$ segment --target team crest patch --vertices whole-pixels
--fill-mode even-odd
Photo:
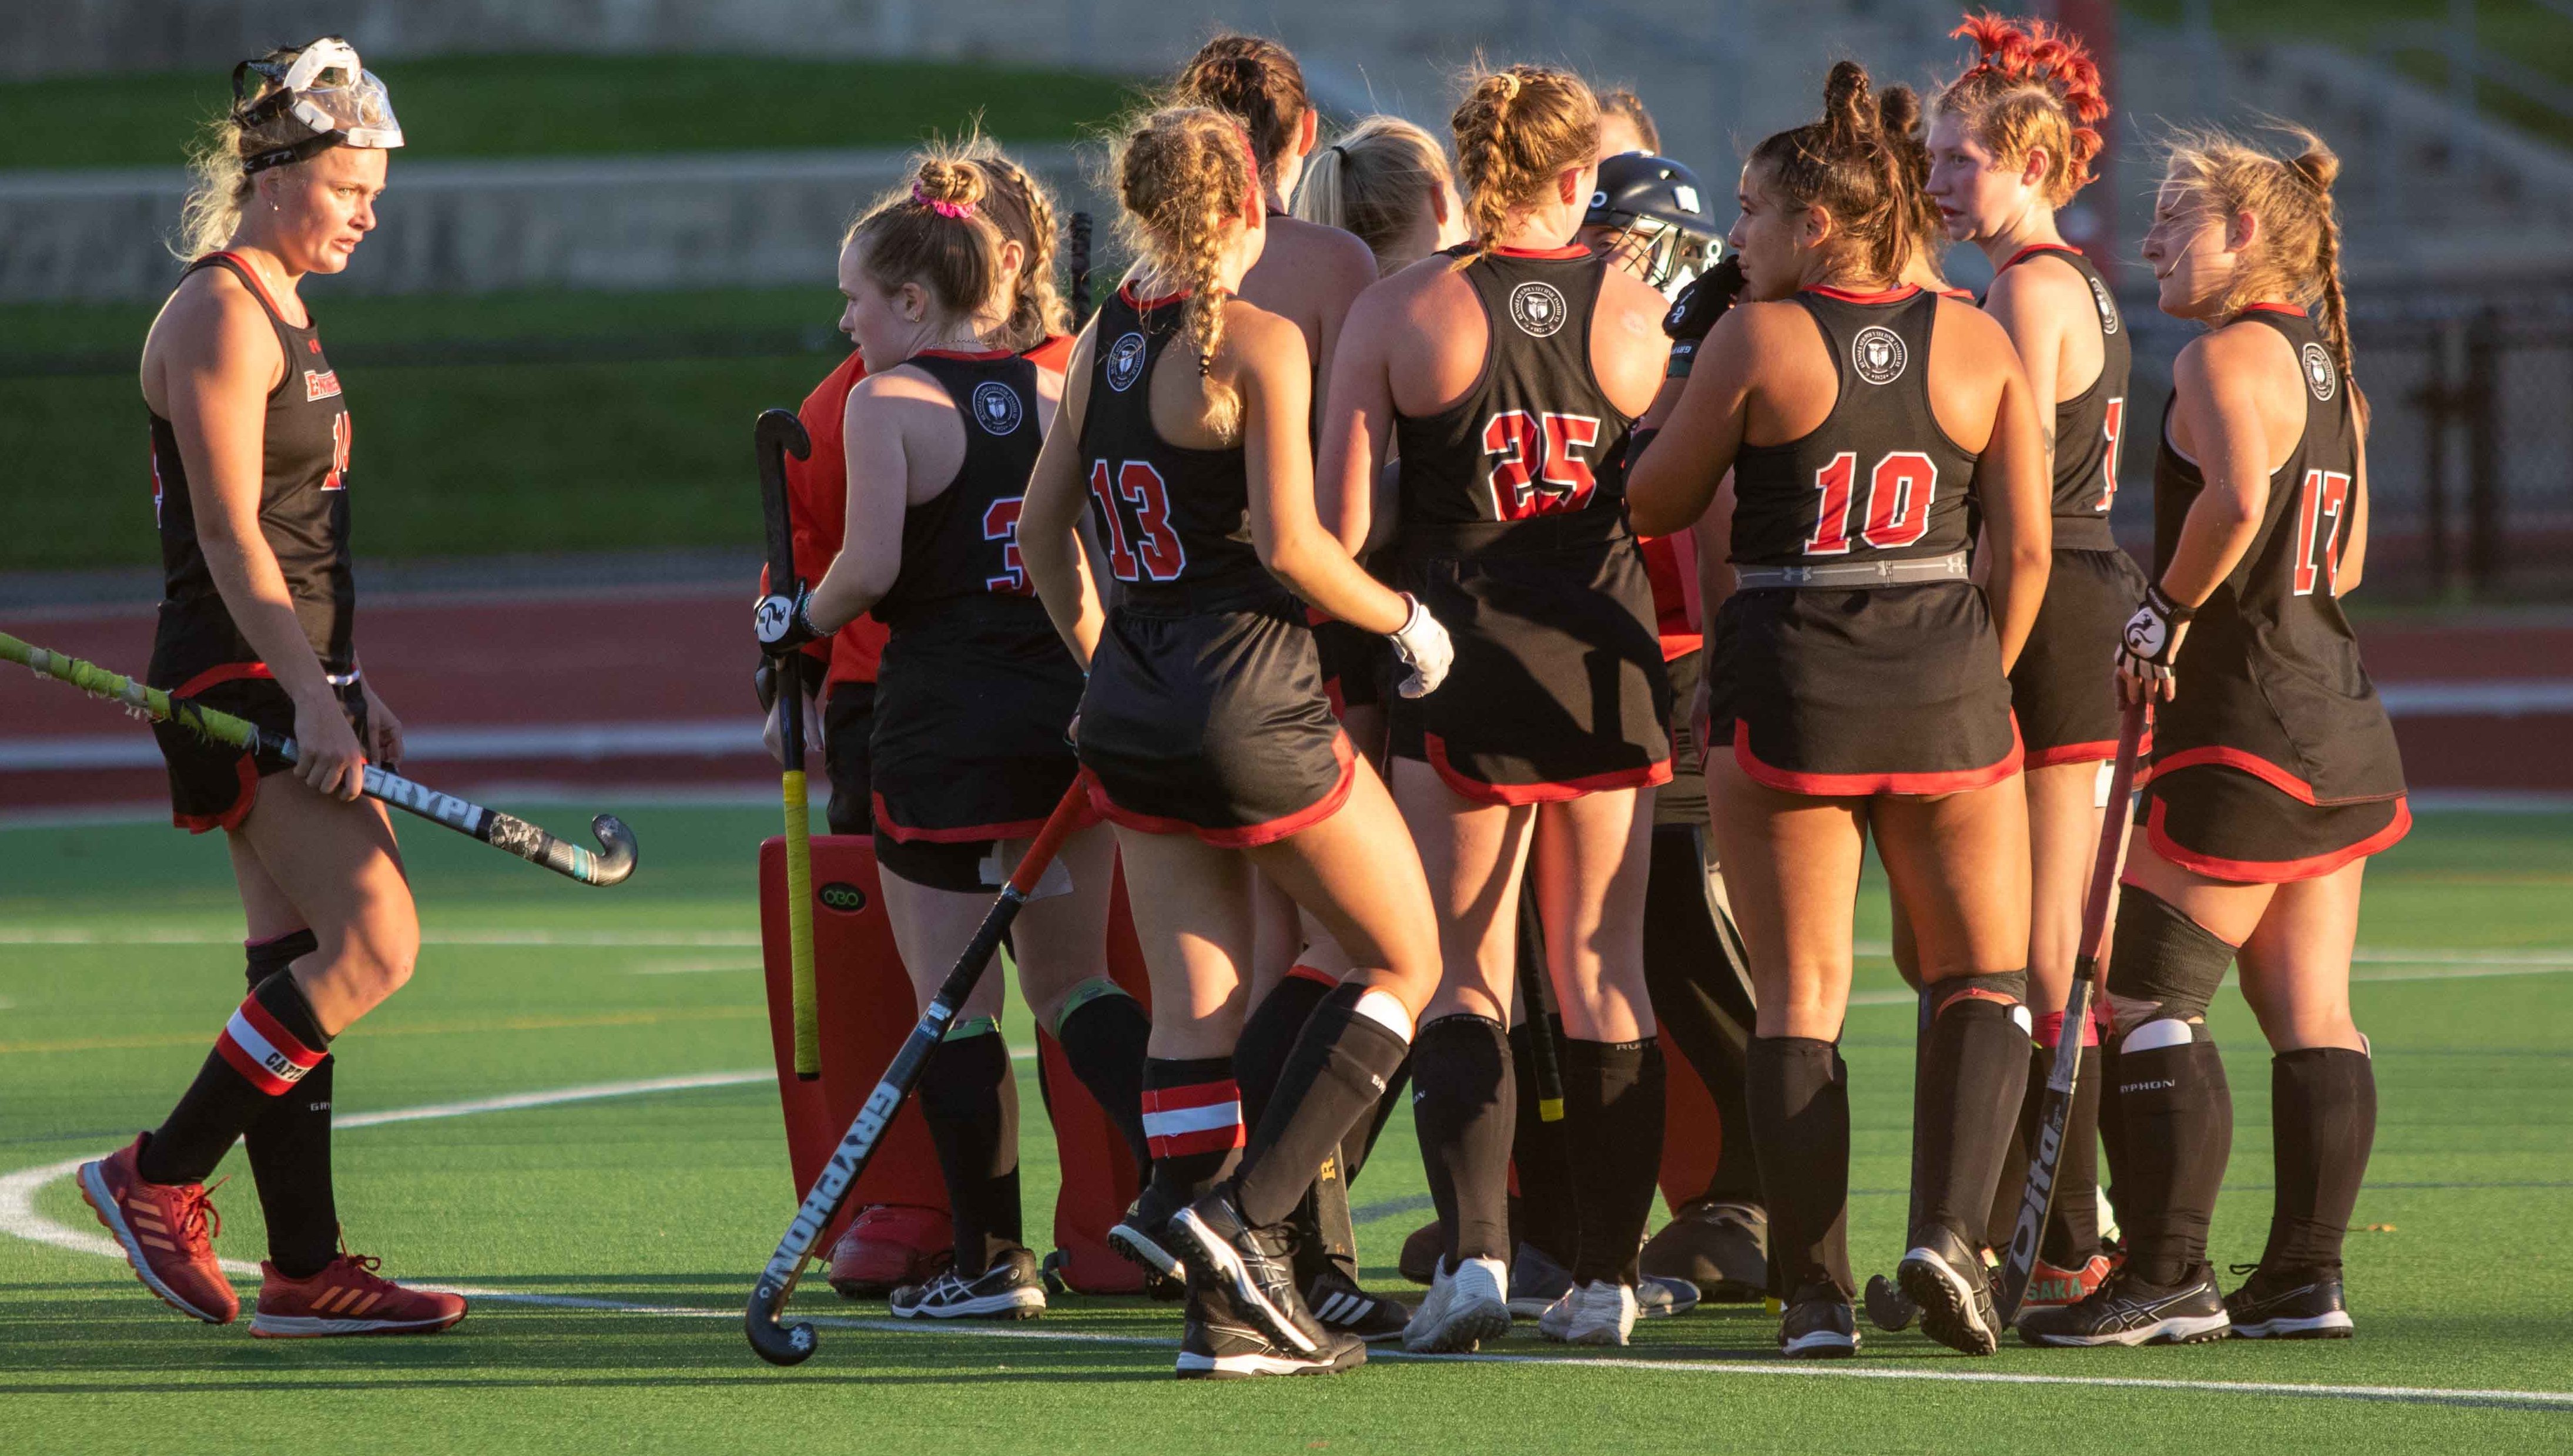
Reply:
[[[972,411],[977,422],[989,433],[996,435],[1009,435],[1018,427],[1023,417],[1023,406],[1018,392],[998,380],[987,380],[977,385],[972,395]]]
[[[1111,349],[1106,367],[1107,379],[1112,389],[1122,392],[1129,388],[1142,373],[1147,348],[1146,340],[1141,333],[1128,333],[1117,340]]]
[[[1889,383],[1902,374],[1908,363],[1908,350],[1900,336],[1884,326],[1869,326],[1858,333],[1853,342],[1852,364],[1862,380],[1877,385]]]
[[[1513,323],[1525,334],[1534,338],[1549,338],[1562,328],[1568,315],[1568,309],[1563,295],[1551,285],[1539,281],[1520,284],[1511,292],[1509,310]]]
[[[2320,343],[2307,343],[2300,351],[2301,364],[2309,389],[2318,401],[2330,401],[2338,388],[2336,370],[2329,354]]]
[[[2101,320],[2104,334],[2113,335],[2119,333],[2122,327],[2122,319],[2104,281],[2093,277],[2089,282]]]
[[[303,370],[308,402],[341,395],[342,390],[336,375],[336,370]]]

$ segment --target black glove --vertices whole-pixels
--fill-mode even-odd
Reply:
[[[2119,670],[2155,688],[2171,682],[2174,662],[2193,609],[2173,601],[2156,583],[2148,585],[2145,597],[2131,616],[2124,629],[2116,660]]]
[[[1729,256],[1684,289],[1663,320],[1664,332],[1673,342],[1667,377],[1686,377],[1692,365],[1695,352],[1718,321],[1731,309],[1745,285],[1744,275],[1737,258]]]
[[[810,590],[799,583],[792,597],[776,593],[761,599],[755,607],[754,631],[757,644],[765,654],[781,654],[828,635],[815,627],[809,616]]]
[[[753,687],[763,714],[774,712],[777,673],[774,658],[763,656],[753,675]]]

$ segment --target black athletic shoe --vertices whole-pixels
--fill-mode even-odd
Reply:
[[[1211,1192],[1172,1217],[1170,1227],[1178,1254],[1195,1270],[1202,1271],[1212,1283],[1230,1283],[1234,1303],[1273,1340],[1302,1356],[1327,1351],[1331,1335],[1313,1319],[1293,1281],[1290,1247],[1282,1231],[1258,1228],[1246,1223],[1228,1191]]]
[[[1943,1226],[1930,1226],[1916,1232],[1915,1243],[1898,1265],[1897,1280],[1903,1293],[1919,1308],[1922,1331],[1939,1342],[1968,1355],[1985,1356],[1997,1353],[2001,1326],[1981,1251]]]
[[[1024,1319],[1041,1315],[1047,1306],[1038,1259],[1026,1248],[1013,1248],[983,1273],[965,1278],[951,1269],[939,1274],[925,1284],[897,1287],[890,1296],[889,1311],[897,1318],[965,1319]]]
[[[1860,1343],[1853,1306],[1840,1290],[1829,1283],[1819,1282],[1801,1286],[1784,1311],[1779,1334],[1780,1353],[1790,1359],[1852,1358],[1858,1351]]]
[[[1302,1292],[1307,1306],[1322,1327],[1351,1335],[1362,1341],[1372,1343],[1400,1338],[1411,1311],[1398,1301],[1370,1294],[1336,1268],[1328,1268],[1305,1281]]]
[[[1891,1333],[1908,1329],[1920,1315],[1919,1307],[1894,1281],[1881,1274],[1870,1276],[1864,1292],[1864,1302],[1871,1322],[1884,1331]]]
[[[1107,1240],[1113,1251],[1166,1280],[1182,1280],[1186,1269],[1174,1252],[1169,1220],[1182,1207],[1176,1196],[1166,1193],[1161,1182],[1149,1182],[1121,1219],[1108,1231]]]
[[[2230,1321],[2210,1270],[2202,1265],[2172,1287],[2154,1286],[2137,1278],[2131,1268],[2122,1268],[2089,1297],[2076,1304],[2032,1309],[2017,1324],[2025,1342],[2035,1345],[2073,1347],[2194,1343],[2224,1338]]]
[[[1704,1301],[1715,1303],[1758,1303],[1766,1296],[1768,1260],[1767,1213],[1760,1206],[1734,1201],[1702,1199],[1684,1205],[1644,1246],[1638,1260],[1642,1274],[1683,1278],[1697,1286]]]
[[[2269,1270],[2256,1264],[2234,1265],[2232,1271],[2250,1277],[2222,1302],[2230,1322],[2229,1334],[2236,1338],[2329,1339],[2353,1336],[2355,1325],[2346,1307],[2342,1278],[2337,1273],[2318,1270]]]
[[[1365,1343],[1349,1334],[1326,1332],[1322,1347],[1311,1353],[1301,1353],[1272,1341],[1256,1322],[1244,1317],[1225,1280],[1192,1279],[1189,1285],[1186,1327],[1174,1374],[1181,1379],[1242,1379],[1266,1376],[1333,1374],[1365,1363]]]

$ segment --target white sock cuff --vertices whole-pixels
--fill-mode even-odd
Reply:
[[[2197,1039],[2190,1023],[2170,1018],[2162,1018],[2147,1022],[2129,1033],[2119,1046],[2122,1053],[2139,1053],[2188,1045]]]
[[[1400,999],[1382,989],[1370,988],[1361,995],[1353,1008],[1354,1014],[1374,1022],[1383,1027],[1405,1046],[1410,1045],[1415,1030],[1412,1018]]]

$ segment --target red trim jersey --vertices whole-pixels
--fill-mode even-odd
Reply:
[[[2306,391],[2307,424],[2295,451],[2270,477],[2267,502],[2257,533],[2231,571],[2196,612],[2177,659],[2180,691],[2156,713],[2154,776],[2195,764],[2218,763],[2252,774],[2309,806],[2391,799],[2405,790],[2392,728],[2334,592],[2337,569],[2358,505],[2356,416],[2331,350],[2301,310],[2256,304],[2242,317],[2279,332],[2295,353]],[[2155,469],[2155,575],[2166,569],[2190,506],[2205,486],[2201,471],[2169,442],[2167,409]]]
[[[199,259],[186,272],[219,268],[234,275],[256,298],[275,331],[285,363],[284,375],[266,396],[258,527],[281,572],[306,637],[327,672],[344,677],[356,670],[348,479],[353,428],[339,378],[324,353],[315,321],[291,325],[249,264],[228,251]],[[218,591],[199,537],[185,468],[171,420],[153,412],[150,424],[154,503],[166,578],[149,681],[156,686],[205,685],[209,672],[266,672]]]
[[[2100,374],[2086,391],[2055,406],[2055,470],[2053,505],[2059,547],[2103,549],[2115,546],[2105,527],[2114,500],[2132,365],[2132,344],[2106,279],[2077,248],[2042,244],[2026,247],[2002,265],[2003,272],[2035,257],[2052,257],[2075,269],[2087,285],[2102,333],[2103,363]],[[2067,539],[2066,522],[2097,521],[2102,525]]]

